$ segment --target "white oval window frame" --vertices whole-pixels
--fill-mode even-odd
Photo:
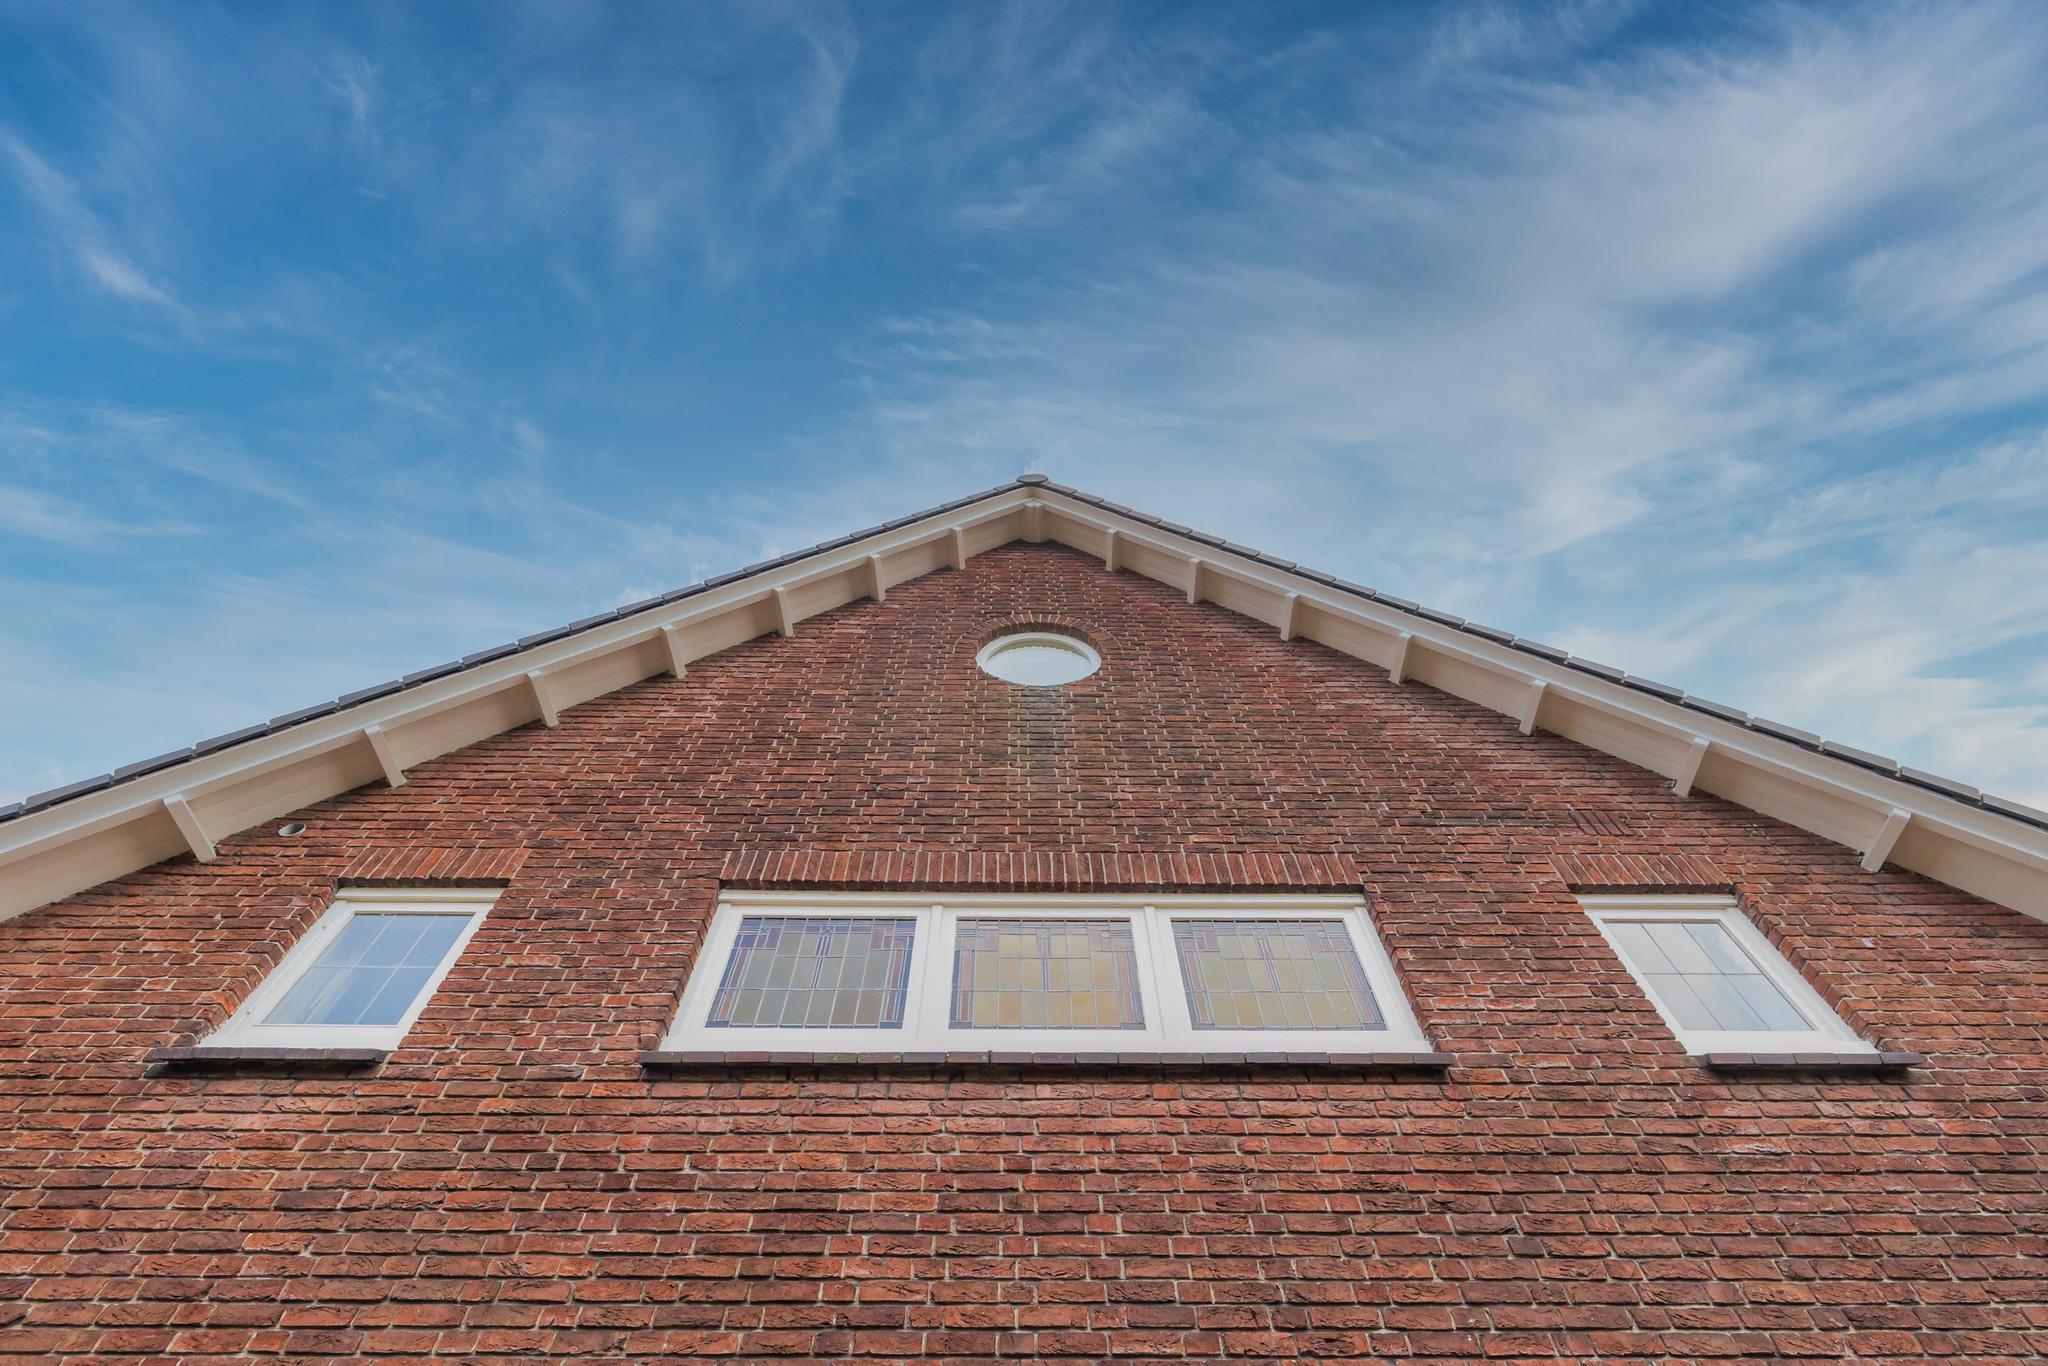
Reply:
[[[977,668],[989,676],[1014,687],[1039,688],[1054,688],[1066,686],[1092,676],[1101,668],[1102,660],[1099,652],[1086,642],[1075,636],[1052,630],[1031,630],[1011,633],[996,637],[982,646],[975,656]],[[1026,683],[1006,678],[990,666],[996,656],[1010,649],[1034,645],[1048,647],[1079,655],[1088,662],[1086,670],[1072,678],[1055,683]]]

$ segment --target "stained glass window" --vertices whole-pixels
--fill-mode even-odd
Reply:
[[[958,922],[952,989],[951,1024],[957,1028],[1143,1029],[1144,1023],[1131,925],[1127,920],[964,918]]]
[[[709,1027],[802,1028],[900,1028],[903,1022],[915,921],[907,918],[748,916],[741,921],[727,966],[706,1022]]]
[[[1618,946],[1680,1028],[1707,1031],[1746,1032],[1804,1031],[1814,1027],[1718,921],[1667,920],[1641,921],[1614,920],[1608,926]]]
[[[1174,937],[1193,1026],[1198,1030],[1325,1030],[1382,1028],[1384,1021],[1343,922],[1335,920],[1229,920],[1191,919],[1174,921]]]

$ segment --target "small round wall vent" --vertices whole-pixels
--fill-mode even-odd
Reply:
[[[1015,685],[1030,687],[1055,687],[1077,681],[1096,672],[1102,662],[1097,651],[1077,638],[1054,632],[1036,631],[1003,635],[983,646],[976,656],[977,665],[986,673]]]

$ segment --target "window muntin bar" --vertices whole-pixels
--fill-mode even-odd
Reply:
[[[1384,1052],[1431,1052],[1393,974],[1393,967],[1358,898],[1326,895],[1220,896],[961,894],[948,898],[882,893],[734,892],[722,897],[663,1047],[683,1051],[900,1052],[1199,1053],[1233,1049]],[[866,1004],[850,1013],[742,992],[810,990],[814,981],[792,970],[786,982],[759,965],[763,920],[834,922],[837,930],[813,930],[803,962],[847,956],[818,948],[815,936],[870,933],[874,922],[902,922],[909,941],[889,946],[891,975],[857,974],[856,996],[902,983],[902,1006]],[[1213,990],[1200,1026],[1184,981],[1177,935],[1234,945],[1243,923],[1272,926],[1252,933],[1272,960],[1256,1013],[1233,1004],[1218,1016]],[[1205,927],[1222,923],[1221,941]]]
[[[357,912],[262,1020],[268,1026],[393,1026],[401,1021],[420,991],[460,938],[472,918],[466,911],[439,914],[374,912]]]
[[[494,888],[420,887],[412,888],[346,888],[223,1025],[204,1041],[200,1047],[394,1048],[403,1040],[477,930],[500,893]]]
[[[1380,1028],[1384,1022],[1342,920],[1177,920],[1173,922],[1179,969],[1193,1027],[1198,1030],[1356,1030]]]
[[[903,1023],[915,919],[748,916],[739,928],[723,979],[706,1021],[708,1028],[898,1028]]]
[[[1587,913],[1679,1041],[1692,1053],[1867,1053],[1876,1051],[1847,1025],[1727,897],[1692,895],[1582,896]]]

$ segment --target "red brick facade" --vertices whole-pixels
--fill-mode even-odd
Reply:
[[[415,769],[405,787],[365,789],[299,813],[306,833],[230,838],[216,863],[169,862],[0,926],[0,1351],[7,1359],[453,1357],[1247,1358],[2040,1360],[2048,1342],[2048,927],[1906,873],[1864,874],[1852,852],[1482,711],[1064,550],[1015,545],[713,658]],[[663,1035],[720,885],[1362,890],[1433,1044],[1459,1061],[1439,1075],[1291,1068],[764,1067],[647,1072],[637,1058]],[[397,1055],[363,1072],[277,1066],[153,1072],[145,1056],[217,1026],[318,914],[339,881],[503,881],[505,893]],[[1602,887],[1726,890],[1865,1038],[1930,1060],[1897,1074],[1722,1075],[1686,1057],[1571,895]],[[1056,619],[1084,630],[1106,657],[1100,674],[1058,692],[1019,691],[976,672],[973,648],[1007,623]]]

